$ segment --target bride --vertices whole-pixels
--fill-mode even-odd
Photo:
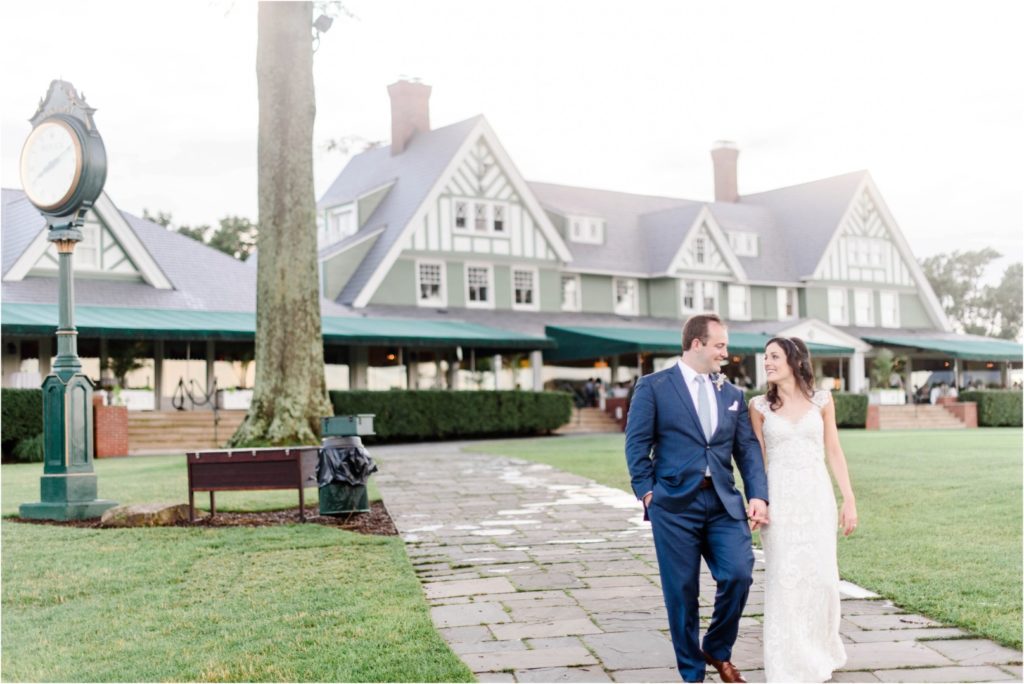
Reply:
[[[769,392],[750,401],[750,418],[766,459],[771,523],[761,531],[766,563],[763,638],[766,681],[771,682],[825,682],[847,659],[839,634],[840,614],[839,579],[836,556],[836,523],[848,537],[857,526],[856,504],[836,426],[835,407],[829,391],[814,391],[814,378],[808,349],[801,339],[777,337],[766,343],[765,364]],[[832,484],[825,466],[826,459],[844,500],[838,518]]]

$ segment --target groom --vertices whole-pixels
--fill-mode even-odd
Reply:
[[[683,327],[683,355],[679,363],[638,380],[628,414],[625,452],[634,490],[651,522],[671,633],[680,674],[685,681],[703,682],[707,663],[715,667],[724,683],[746,681],[730,661],[740,619],[752,581],[753,558],[750,530],[768,523],[767,484],[760,446],[751,426],[743,391],[723,381],[718,371],[728,358],[726,327],[716,315],[693,315]],[[718,585],[713,616],[701,647],[699,640],[699,577],[702,555]],[[733,457],[742,475],[750,507],[745,511],[742,496],[734,486]]]

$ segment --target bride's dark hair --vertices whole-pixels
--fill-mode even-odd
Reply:
[[[789,338],[781,337],[774,337],[766,343],[765,349],[773,343],[779,346],[785,354],[787,362],[795,378],[797,389],[810,399],[814,396],[814,378],[809,349],[801,339],[796,337]],[[783,402],[776,383],[769,382],[766,396],[771,410],[775,411],[782,407]]]

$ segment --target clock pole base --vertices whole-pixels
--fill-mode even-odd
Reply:
[[[109,500],[101,500],[97,499],[92,501],[60,503],[40,502],[21,504],[19,508],[19,516],[26,519],[60,521],[83,520],[100,517],[105,511],[116,506],[117,502]]]

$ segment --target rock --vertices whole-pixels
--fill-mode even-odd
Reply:
[[[142,527],[169,526],[181,522],[186,522],[189,518],[189,509],[188,504],[156,503],[120,505],[103,513],[100,523],[102,527]]]

